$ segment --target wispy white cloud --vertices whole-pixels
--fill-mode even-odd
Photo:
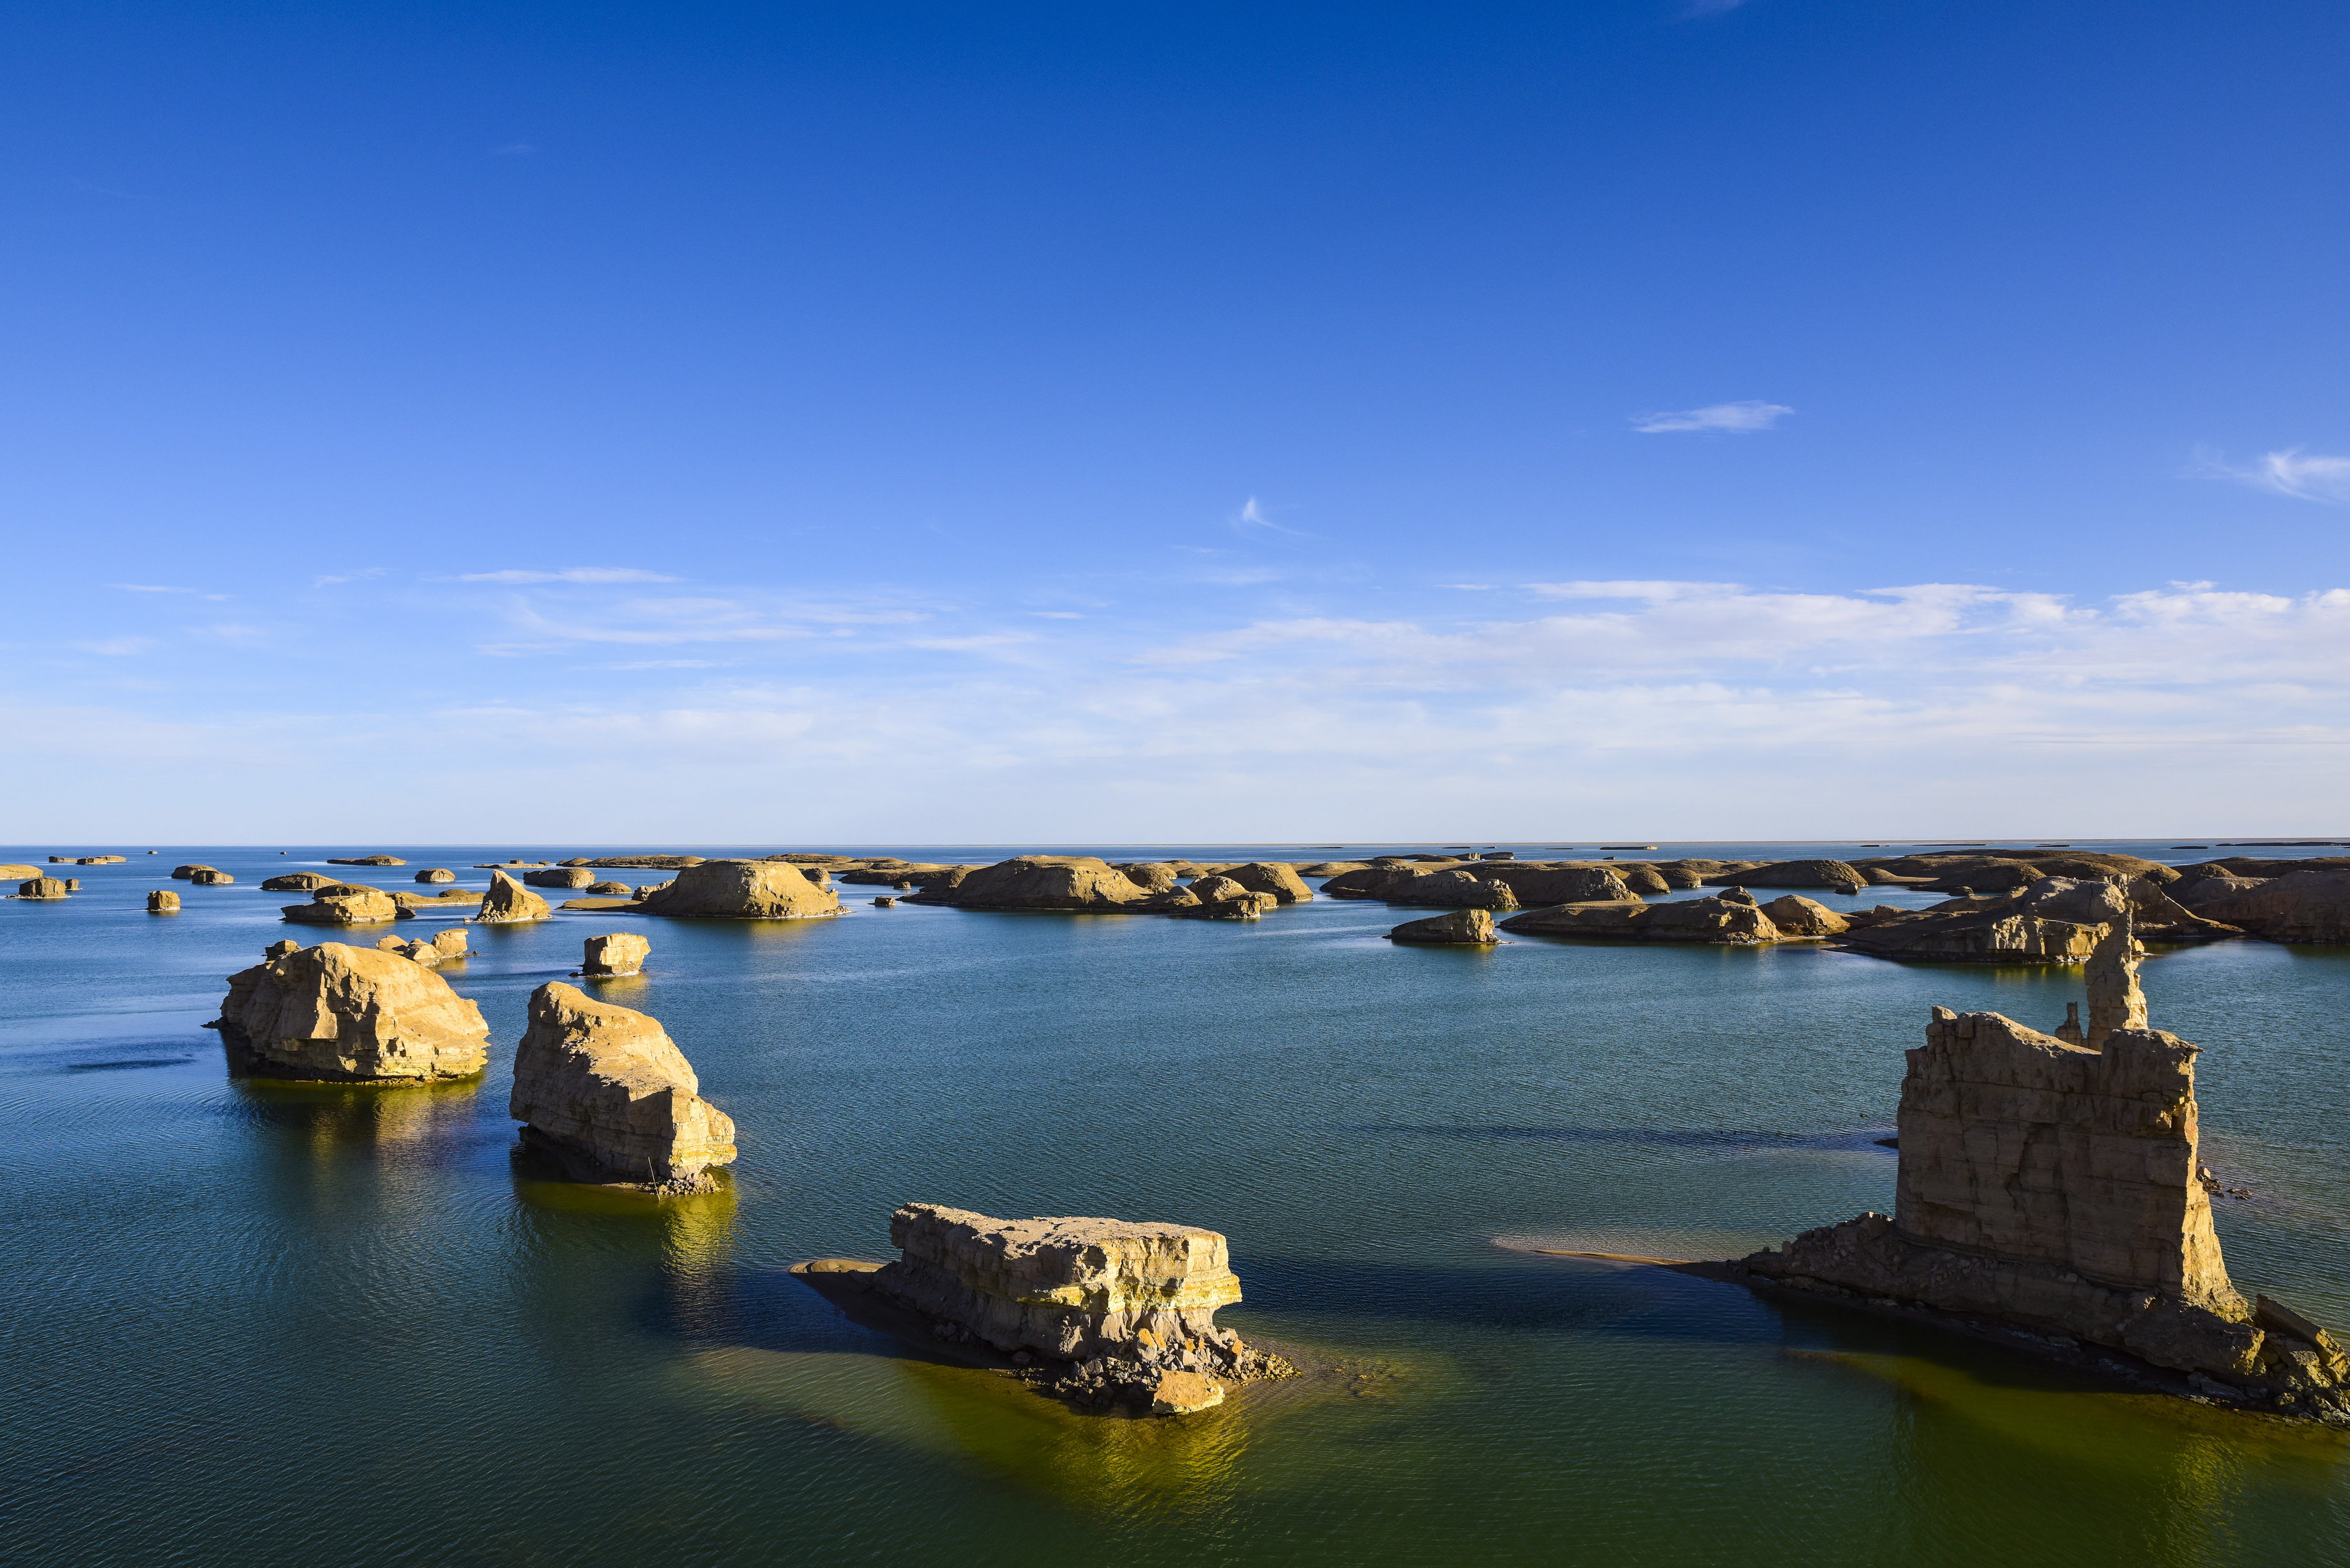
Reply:
[[[129,657],[142,653],[155,646],[152,639],[134,636],[78,642],[71,645],[80,651],[109,657]]]
[[[1440,587],[1462,591],[1489,591],[1495,586],[1491,584],[1471,583],[1445,583],[1435,585]]]
[[[1230,521],[1234,532],[1245,537],[1272,534],[1313,540],[1321,536],[1285,526],[1272,520],[1265,507],[1257,497],[1250,496],[1241,510]]]
[[[636,670],[729,668],[727,661],[685,659],[644,660],[613,663],[605,667],[617,670]]]
[[[2300,448],[2266,452],[2257,462],[2248,467],[2232,465],[2207,453],[2202,460],[2204,472],[2274,493],[2303,500],[2340,504],[2350,504],[2350,457],[2318,454],[2305,455]]]
[[[1079,612],[1047,610],[1034,610],[1026,613],[1036,618],[1060,619],[1078,619],[1087,618]]]
[[[1779,420],[1796,411],[1790,406],[1750,400],[1674,411],[1661,411],[1632,416],[1633,430],[1644,433],[1700,432],[1707,433],[1753,433],[1772,429]]]
[[[385,574],[385,567],[369,567],[344,573],[320,575],[314,577],[311,585],[314,588],[380,577]]]
[[[580,584],[616,584],[666,583],[684,580],[677,576],[635,568],[578,566],[549,570],[509,569],[492,572],[459,575],[457,581],[515,585],[557,583]]]

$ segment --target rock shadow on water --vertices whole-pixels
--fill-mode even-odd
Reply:
[[[260,1128],[288,1135],[310,1149],[479,1143],[484,1138],[479,1103],[484,1079],[480,1076],[421,1083],[364,1083],[237,1076],[229,1078],[229,1096],[221,1103],[225,1112]]]
[[[1179,1510],[1189,1521],[1235,1501],[1251,1485],[1243,1460],[1271,1423],[1333,1404],[1394,1373],[1389,1364],[1317,1354],[1284,1342],[1284,1353],[1305,1355],[1327,1375],[1244,1386],[1222,1406],[1179,1418],[1119,1418],[1076,1410],[965,1350],[930,1338],[917,1323],[890,1321],[820,1293],[786,1269],[732,1271],[712,1281],[708,1299],[689,1299],[666,1287],[648,1298],[639,1324],[694,1346],[685,1375],[699,1395],[734,1409],[746,1401],[784,1417],[898,1448],[1092,1513],[1158,1519]]]
[[[1356,1134],[1415,1137],[1465,1141],[1537,1141],[1699,1148],[1841,1151],[1880,1148],[1892,1129],[1890,1126],[1794,1133],[1691,1128],[1561,1126],[1370,1124],[1342,1129]]]

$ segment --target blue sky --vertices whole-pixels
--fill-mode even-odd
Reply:
[[[16,838],[934,842],[2339,833],[2350,646],[2350,205],[2345,199],[2350,12],[2338,5],[1763,0],[1515,5],[523,6],[0,6],[0,500],[17,588],[0,682],[20,758],[5,791]]]

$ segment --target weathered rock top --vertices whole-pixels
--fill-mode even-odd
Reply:
[[[286,951],[281,943],[265,963],[231,976],[218,1026],[236,1068],[260,1075],[327,1080],[413,1081],[469,1076],[484,1069],[488,1029],[475,1003],[456,994],[438,974],[396,953],[330,942]]]
[[[794,863],[761,860],[709,860],[680,868],[675,878],[644,897],[636,907],[644,914],[693,919],[771,919],[814,918],[837,915],[842,911],[837,894],[811,881]]]
[[[730,1163],[736,1156],[733,1121],[699,1096],[699,1079],[687,1059],[651,1016],[590,997],[575,987],[556,981],[538,987],[529,1001],[529,1027],[517,1049],[509,1114],[526,1124],[525,1141],[556,1157],[574,1179],[592,1182],[635,1185],[665,1191],[694,1190],[708,1185],[707,1168]]]

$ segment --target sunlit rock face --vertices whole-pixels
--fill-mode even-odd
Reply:
[[[1242,1300],[1241,1283],[1230,1268],[1226,1238],[1215,1231],[1176,1224],[1072,1217],[1006,1220],[931,1204],[911,1203],[891,1216],[891,1240],[903,1255],[876,1276],[876,1287],[927,1314],[958,1325],[1001,1352],[1024,1350],[1070,1362],[1107,1354],[1170,1366],[1204,1347],[1238,1347],[1239,1337],[1214,1325],[1214,1312]]]
[[[475,1003],[456,994],[441,976],[400,953],[324,942],[313,948],[277,950],[268,961],[234,975],[217,1024],[234,1070],[255,1075],[331,1081],[417,1082],[470,1076],[484,1069],[488,1029]]]
[[[639,907],[644,914],[700,919],[771,919],[837,916],[841,909],[837,893],[813,881],[795,865],[778,861],[711,860],[681,868],[673,880],[644,897]]]
[[[701,1097],[695,1071],[657,1021],[645,1014],[596,1000],[568,984],[549,981],[531,995],[528,1028],[516,1052],[510,1114],[524,1124],[524,1141],[553,1157],[573,1179],[673,1192],[699,1191],[712,1185],[707,1170],[735,1159],[734,1126],[730,1116]]]
[[[2148,1025],[2127,919],[2107,929],[2087,961],[2090,1023],[2083,1043],[2040,1033],[1997,1013],[1933,1011],[1923,1045],[1908,1052],[1898,1118],[1898,1201],[1894,1216],[1868,1213],[1742,1260],[1747,1271],[1786,1285],[1853,1293],[1873,1303],[1914,1306],[2122,1349],[2155,1365],[2216,1381],[2213,1386],[2297,1414],[2350,1417],[2341,1394],[2350,1365],[2324,1333],[2272,1302],[2250,1307],[2229,1281],[2199,1170],[2193,1044]]]

